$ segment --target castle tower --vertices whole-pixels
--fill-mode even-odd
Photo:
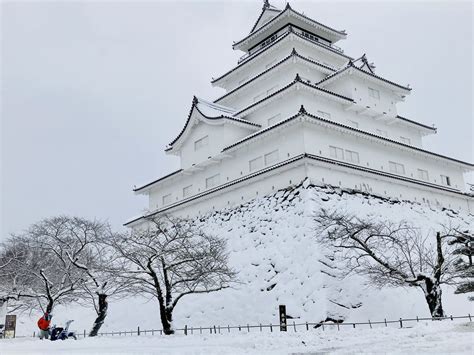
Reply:
[[[183,216],[191,216],[240,204],[248,200],[297,183],[308,177],[314,184],[326,184],[396,199],[405,199],[440,207],[473,211],[473,195],[466,192],[463,174],[474,170],[474,165],[423,149],[422,137],[436,133],[436,128],[399,116],[396,103],[404,101],[411,91],[410,87],[385,78],[382,73],[377,73],[365,54],[353,57],[347,54],[339,47],[339,43],[347,38],[347,33],[318,22],[295,10],[289,4],[283,9],[277,9],[266,1],[249,34],[234,43],[232,49],[244,52],[236,66],[211,81],[212,85],[224,88],[227,93],[212,101],[194,97],[184,127],[165,149],[166,153],[178,156],[181,162],[180,169],[136,189],[135,193],[149,196],[148,213],[125,224],[131,226],[140,225],[148,216],[160,213],[171,213]]]

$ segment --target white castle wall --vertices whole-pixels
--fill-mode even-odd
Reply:
[[[360,161],[359,166],[389,172],[388,164],[389,160],[405,164],[405,177],[417,178],[417,168],[428,169],[430,182],[440,185],[440,174],[448,174],[451,178],[453,188],[463,186],[463,178],[461,169],[446,163],[441,163],[435,158],[414,155],[412,151],[391,148],[380,142],[370,141],[313,123],[310,118],[308,123],[297,123],[277,129],[279,133],[262,137],[231,152],[230,157],[191,175],[182,174],[163,182],[150,191],[150,202],[149,209],[153,211],[169,207],[186,199],[182,193],[183,187],[193,184],[193,195],[204,193],[208,190],[205,185],[206,178],[220,173],[220,185],[240,179],[254,173],[249,171],[249,161],[261,156],[278,149],[279,162],[308,153],[331,159],[329,145],[358,152]],[[420,201],[426,203],[437,203],[443,207],[471,211],[472,198],[375,175],[346,168],[336,168],[332,165],[318,163],[311,161],[305,165],[319,165],[318,169],[301,170],[299,166],[304,163],[300,162],[260,176],[195,201],[172,209],[173,213],[195,215],[214,208],[220,208],[237,204],[259,195],[264,195],[275,189],[281,188],[300,181],[307,176],[313,181],[348,188],[371,188],[370,192],[383,196]],[[171,202],[165,205],[162,196],[172,194]]]

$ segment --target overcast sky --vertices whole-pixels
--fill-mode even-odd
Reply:
[[[178,168],[178,157],[164,155],[163,149],[181,130],[188,114],[193,94],[211,99],[223,93],[220,89],[211,87],[210,80],[234,66],[241,53],[231,50],[232,42],[246,36],[260,12],[263,1],[189,2],[9,2],[2,2],[1,181],[1,237],[24,228],[43,217],[59,214],[67,214],[108,219],[117,229],[129,218],[140,213],[147,203],[146,198],[132,194],[132,187],[147,182]],[[376,64],[378,74],[403,84],[409,83],[413,88],[412,94],[398,106],[399,114],[426,124],[436,124],[439,133],[425,140],[425,148],[469,162],[473,162],[473,27],[471,2],[341,2],[291,1],[293,8],[334,28],[348,30],[348,39],[338,43],[349,55],[356,57],[364,53]],[[274,0],[272,4],[284,8],[284,1]]]

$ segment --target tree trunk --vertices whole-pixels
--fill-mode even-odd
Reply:
[[[49,299],[48,302],[46,309],[46,313],[51,314],[53,309],[54,304],[54,300],[53,299]]]
[[[444,311],[442,305],[442,291],[440,286],[437,281],[433,282],[433,280],[429,278],[425,278],[424,285],[423,289],[425,294],[425,298],[429,308],[432,317],[444,317]]]
[[[98,296],[99,300],[98,305],[99,303],[99,308],[98,310],[97,317],[94,322],[93,327],[89,334],[89,338],[90,337],[98,336],[97,335],[100,329],[104,322],[107,315],[108,304],[107,299],[107,294],[99,294]]]
[[[172,323],[172,312],[173,312],[172,308],[167,307],[162,303],[164,302],[160,302],[160,314],[161,322],[163,327],[163,331],[165,335],[171,335],[175,333]]]

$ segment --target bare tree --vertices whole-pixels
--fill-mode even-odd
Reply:
[[[455,231],[449,229],[435,235],[423,236],[419,229],[413,227],[406,222],[395,223],[361,219],[354,216],[338,212],[329,212],[323,209],[315,220],[319,226],[317,230],[320,242],[329,246],[336,254],[342,263],[345,274],[357,273],[368,276],[372,284],[380,287],[385,286],[416,286],[423,291],[432,318],[445,316],[442,304],[442,291],[440,285],[444,283],[453,283],[455,278],[454,265],[455,259],[445,239],[453,236]]]
[[[12,236],[7,242],[12,248],[23,251],[10,264],[14,270],[13,274],[15,293],[15,297],[37,302],[30,303],[22,301],[26,307],[39,308],[44,311],[51,313],[56,304],[66,303],[77,300],[80,295],[81,286],[85,280],[85,272],[75,267],[73,261],[88,250],[89,236],[93,231],[93,226],[100,222],[92,222],[76,217],[59,216],[45,219],[33,225],[24,233]]]
[[[81,286],[85,293],[80,302],[92,303],[97,316],[89,333],[90,338],[96,336],[104,323],[107,315],[109,298],[116,298],[125,296],[130,292],[133,282],[129,279],[122,276],[124,271],[126,271],[123,261],[118,259],[114,248],[103,242],[111,237],[113,233],[108,225],[104,224],[99,226],[96,230],[92,241],[88,247],[88,252],[71,260],[75,267],[85,272],[87,279]]]
[[[226,252],[226,242],[222,239],[205,233],[194,225],[191,221],[165,216],[150,219],[148,227],[144,229],[133,230],[130,235],[120,234],[114,234],[109,243],[127,264],[127,271],[122,275],[134,283],[134,289],[137,294],[147,294],[158,300],[162,325],[165,335],[173,334],[173,311],[180,300],[187,295],[213,292],[229,287],[236,274],[228,265],[228,256]]]

